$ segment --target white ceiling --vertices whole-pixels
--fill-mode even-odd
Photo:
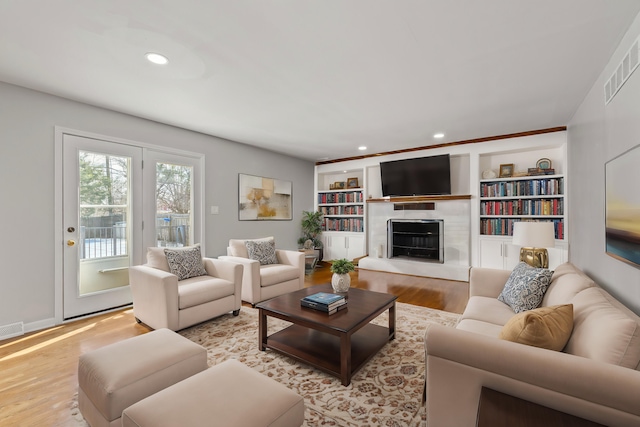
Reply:
[[[2,81],[314,161],[361,155],[358,145],[369,147],[365,154],[566,125],[597,78],[640,9],[639,0],[180,0],[0,0],[0,77]],[[151,50],[168,56],[170,63],[164,67],[148,64],[143,55]],[[447,135],[436,142],[431,135],[441,131]]]

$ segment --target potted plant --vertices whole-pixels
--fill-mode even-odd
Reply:
[[[319,251],[318,260],[322,260],[322,249],[323,245],[320,236],[322,232],[322,226],[323,214],[319,211],[303,211],[301,226],[303,235],[297,241],[298,245],[302,248],[308,240],[311,240],[314,249]]]
[[[350,277],[349,273],[355,270],[355,266],[352,262],[344,258],[333,261],[330,270],[333,273],[331,282],[333,288],[335,292],[347,292],[350,286]]]

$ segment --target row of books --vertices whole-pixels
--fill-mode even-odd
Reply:
[[[508,181],[485,183],[481,183],[480,188],[480,193],[481,197],[503,197],[526,196],[551,195],[560,195],[564,194],[564,182],[563,178],[552,178],[548,179],[537,179],[517,181]]]
[[[300,300],[301,306],[324,312],[330,315],[335,313],[343,309],[347,308],[347,300],[343,295],[323,292],[319,292],[305,297]]]
[[[504,201],[482,201],[480,204],[480,215],[563,215],[564,207],[564,200],[560,199],[545,200],[523,199],[518,200]]]
[[[513,236],[513,224],[519,221],[518,219],[502,218],[497,219],[481,219],[480,228],[480,233],[484,235]],[[564,221],[560,219],[550,221],[554,223],[555,239],[564,239]]]
[[[341,203],[346,203],[363,202],[363,195],[362,191],[356,191],[352,192],[328,193],[318,193],[318,204]]]
[[[318,209],[324,215],[364,215],[364,209],[362,205],[354,205],[352,206],[323,206]]]
[[[333,219],[325,218],[323,221],[323,231],[334,231],[357,232],[363,232],[363,220],[360,218],[349,218]]]

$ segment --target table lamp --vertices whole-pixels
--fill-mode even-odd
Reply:
[[[524,262],[531,266],[538,268],[548,268],[549,264],[547,247],[555,247],[555,235],[553,222],[536,222],[523,221],[514,223],[513,236],[512,244],[521,246],[520,255],[520,261]]]

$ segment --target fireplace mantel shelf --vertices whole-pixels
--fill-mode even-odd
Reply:
[[[436,195],[434,196],[404,196],[400,197],[380,198],[371,198],[366,200],[367,203],[402,203],[411,202],[452,200],[462,200],[471,199],[471,195]]]

